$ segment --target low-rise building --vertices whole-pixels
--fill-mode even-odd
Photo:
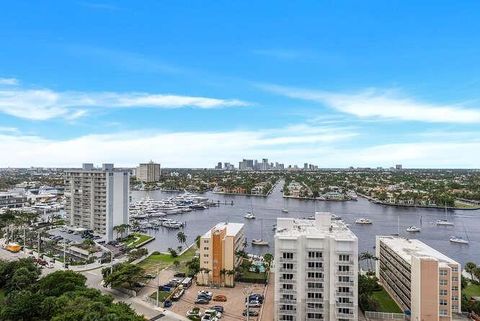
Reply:
[[[4,192],[0,192],[0,208],[16,208],[23,207],[24,205],[27,201],[27,196],[16,193]]]
[[[196,281],[204,285],[210,284],[230,286],[234,286],[234,274],[235,268],[239,266],[242,259],[235,254],[244,249],[245,243],[244,224],[238,223],[219,223],[203,235],[200,239],[200,274]]]
[[[451,321],[453,314],[461,313],[461,269],[460,264],[422,242],[418,240],[391,236],[376,236],[376,256],[378,260],[376,266],[376,275],[386,290],[404,311],[410,311],[412,321]]]

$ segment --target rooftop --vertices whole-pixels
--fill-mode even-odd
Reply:
[[[422,257],[435,258],[440,262],[452,264],[458,264],[457,262],[443,254],[417,239],[408,239],[400,237],[394,236],[377,236],[382,242],[388,246],[399,255],[407,262],[411,262],[411,256]]]
[[[287,238],[295,238],[302,235],[306,235],[308,237],[316,237],[323,238],[328,236],[340,240],[347,240],[349,241],[357,239],[356,235],[352,232],[342,220],[332,220],[331,218],[332,214],[328,212],[315,212],[315,219],[306,219],[284,218],[277,218],[277,228],[276,237]]]
[[[210,237],[211,235],[212,230],[217,229],[222,229],[226,228],[226,235],[229,236],[236,236],[241,230],[244,226],[244,224],[242,223],[234,223],[220,222],[211,229],[204,234],[203,237]]]

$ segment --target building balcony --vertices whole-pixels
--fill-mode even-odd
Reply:
[[[294,262],[296,261],[295,258],[285,258],[281,257],[277,260],[280,262],[288,262],[286,263],[290,262]]]
[[[336,292],[336,296],[345,297],[353,297],[354,295],[354,293],[352,292],[342,292],[336,291],[335,294]]]
[[[343,313],[337,312],[336,314],[337,318],[344,318],[353,319],[355,316],[354,312],[352,311],[348,313]]]
[[[308,292],[324,292],[324,288],[306,288],[305,291]]]
[[[336,271],[335,274],[340,276],[344,275],[342,276],[349,276],[354,275],[354,272],[352,271]]]
[[[279,283],[286,283],[290,284],[294,283],[293,284],[297,283],[297,282],[296,278],[290,279],[284,279],[280,278],[279,281]]]
[[[308,321],[322,321],[325,319],[323,318],[309,318],[307,316],[305,320]]]
[[[336,284],[338,286],[352,286],[354,285],[354,281],[336,281],[335,285]]]
[[[308,313],[322,313],[324,312],[324,308],[323,307],[321,308],[308,308],[307,306],[306,311]]]
[[[295,299],[291,299],[281,298],[279,300],[280,303],[289,304],[295,304],[297,303]]]
[[[288,289],[280,288],[279,291],[279,293],[286,294],[296,294],[297,292],[297,290],[295,289]]]
[[[307,281],[313,281],[320,282],[324,282],[324,278],[322,277],[323,278],[309,277],[308,276],[304,279]]]
[[[285,315],[296,315],[297,311],[295,310],[289,310],[283,309],[279,309],[279,313]]]
[[[279,272],[294,273],[296,273],[297,269],[296,271],[296,268],[292,268],[294,269],[280,267],[279,270]]]
[[[352,302],[338,302],[337,300],[336,305],[338,307],[353,307],[354,305],[354,303]]]
[[[307,267],[306,266],[305,271],[315,272],[324,271],[324,268],[322,267]]]

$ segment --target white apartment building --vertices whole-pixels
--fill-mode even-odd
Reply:
[[[152,162],[151,160],[149,163],[141,163],[136,169],[135,174],[137,179],[143,182],[149,183],[152,182],[158,182],[160,179],[161,171],[160,164]]]
[[[376,256],[378,260],[376,266],[376,275],[386,290],[404,311],[409,310],[411,314],[411,321],[451,321],[453,314],[461,313],[461,268],[460,264],[422,242],[418,240],[391,236],[376,236]]]
[[[331,213],[317,212],[314,220],[287,218],[277,218],[277,231],[275,235],[275,292],[274,299],[275,321],[311,321],[326,320],[349,321],[358,319],[357,309],[358,265],[358,239],[348,228],[342,220],[331,220]]]
[[[113,227],[123,224],[128,224],[129,220],[129,172],[125,170],[115,170],[113,164],[103,164],[102,168],[96,168],[91,164],[83,164],[82,169],[73,169],[65,171],[65,193],[66,203],[65,207],[69,220],[68,222],[70,226],[83,228],[92,230],[96,233],[104,236],[108,242],[114,239]]]

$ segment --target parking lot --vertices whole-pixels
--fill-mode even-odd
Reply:
[[[258,284],[236,283],[235,288],[213,288],[202,286],[198,286],[194,284],[187,290],[180,300],[174,303],[170,310],[183,316],[185,316],[187,312],[196,306],[200,308],[202,313],[205,310],[215,305],[221,305],[224,309],[221,320],[224,321],[230,321],[247,320],[242,314],[245,308],[245,297],[244,290],[249,287],[252,293],[264,294],[265,286]],[[196,304],[194,303],[197,298],[197,293],[202,290],[212,292],[213,296],[218,295],[222,295],[226,296],[227,300],[226,302],[216,302],[211,300],[209,304]],[[273,298],[266,297],[262,308],[266,308],[266,305],[273,305]],[[258,317],[252,317],[251,315],[250,320],[258,320]],[[259,312],[261,308],[251,308],[251,310],[255,310]]]

